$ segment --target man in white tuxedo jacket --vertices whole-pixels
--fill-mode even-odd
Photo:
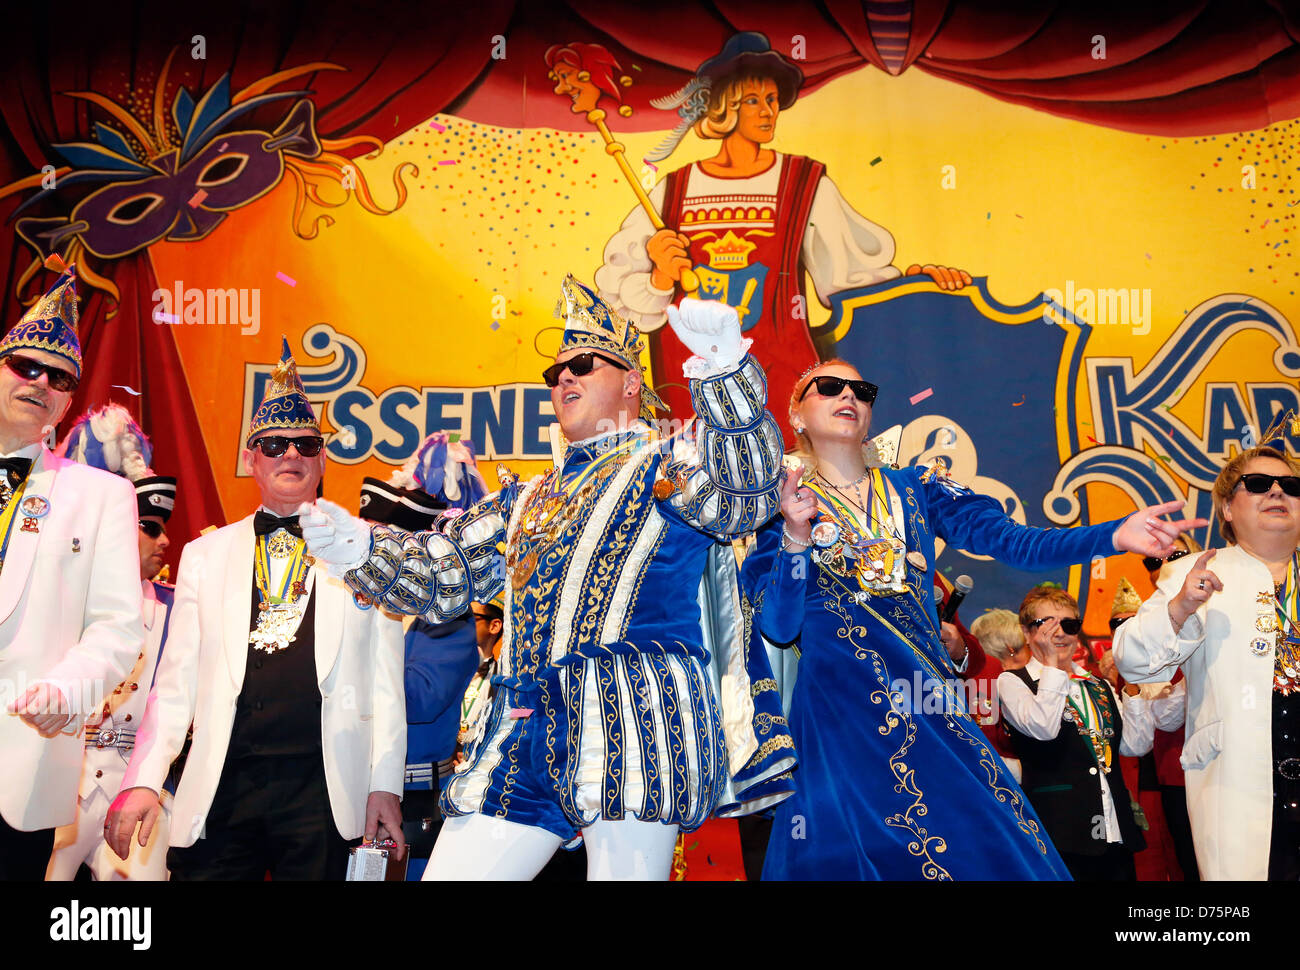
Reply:
[[[84,414],[73,426],[57,451],[60,455],[123,477],[134,485],[139,523],[137,546],[143,604],[144,646],[126,680],[116,686],[98,711],[87,718],[84,734],[85,750],[75,822],[58,828],[45,878],[51,881],[72,881],[84,863],[95,880],[165,880],[169,814],[167,804],[147,846],[134,846],[127,860],[116,857],[103,838],[108,809],[121,787],[159,659],[164,650],[175,586],[151,579],[160,573],[170,541],[165,529],[176,502],[176,478],[156,475],[149,466],[154,457],[150,440],[122,406],[111,404]]]
[[[74,272],[57,265],[61,277],[0,343],[0,510],[0,774],[0,880],[42,880],[57,828],[74,820],[82,759],[81,722],[128,673],[143,644],[140,589],[134,550],[136,523],[134,491],[124,479],[55,456],[41,442],[65,414],[81,373]]]
[[[393,838],[402,852],[400,794],[403,789],[406,726],[403,687],[403,633],[401,624],[376,610],[357,611],[345,586],[314,567],[295,531],[298,506],[314,498],[324,469],[323,440],[286,345],[250,428],[243,457],[261,492],[262,506],[256,514],[190,542],[182,553],[168,639],[120,793],[109,812],[106,838],[123,858],[139,823],[138,843],[146,845],[160,812],[159,792],[192,722],[193,740],[172,806],[168,866],[173,880],[261,880],[268,871],[273,879],[343,879],[351,839]]]

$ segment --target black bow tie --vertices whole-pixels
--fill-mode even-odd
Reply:
[[[299,538],[303,536],[298,516],[294,515],[283,517],[279,517],[259,509],[255,514],[254,527],[255,535],[269,535],[280,529],[284,529]]]
[[[7,458],[0,458],[0,468],[4,469],[11,487],[15,488],[28,476],[32,463],[32,459],[20,457],[11,457]]]

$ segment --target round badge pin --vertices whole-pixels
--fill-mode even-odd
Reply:
[[[40,519],[46,516],[50,510],[50,503],[43,496],[27,496],[20,504],[19,511],[24,517]]]
[[[1266,637],[1258,637],[1251,640],[1250,648],[1253,654],[1257,656],[1265,656],[1271,651],[1271,643]]]
[[[820,521],[811,529],[811,537],[814,544],[820,548],[827,548],[836,542],[840,535],[839,526],[833,521]]]

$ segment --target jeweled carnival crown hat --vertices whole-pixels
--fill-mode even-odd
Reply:
[[[308,399],[286,339],[282,337],[282,357],[273,370],[266,391],[251,420],[246,440],[250,445],[254,438],[266,431],[307,429],[319,433],[320,429],[316,415]]]
[[[662,400],[649,385],[640,358],[644,343],[638,330],[608,306],[596,293],[569,274],[562,283],[563,298],[557,306],[557,316],[563,315],[566,322],[560,350],[583,349],[596,350],[618,359],[642,375],[640,417],[649,420],[653,418],[653,409],[668,410]]]
[[[45,266],[61,275],[50,288],[0,341],[0,357],[24,350],[39,350],[61,357],[69,363],[76,377],[80,379],[82,371],[81,349],[76,329],[79,320],[75,265],[67,268],[56,254],[46,259]]]

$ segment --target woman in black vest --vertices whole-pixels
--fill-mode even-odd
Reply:
[[[1032,656],[1025,668],[1004,672],[997,681],[1003,719],[1022,764],[1022,786],[1071,872],[1077,880],[1135,880],[1133,854],[1146,846],[1133,815],[1130,796],[1119,767],[1118,755],[1139,756],[1152,750],[1154,722],[1145,700],[1138,696],[1117,695],[1106,682],[1087,673],[1072,661],[1081,627],[1076,600],[1055,586],[1038,586],[1024,598],[1019,616]]]

